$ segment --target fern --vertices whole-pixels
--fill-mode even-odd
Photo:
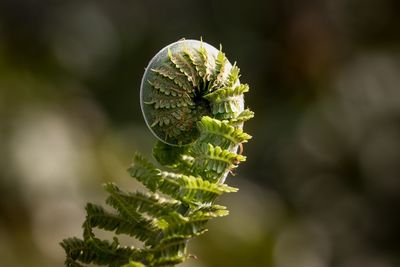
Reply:
[[[235,192],[239,189],[228,186],[224,183],[228,174],[247,158],[236,152],[239,146],[248,141],[252,137],[242,130],[243,123],[254,116],[253,112],[244,108],[243,94],[249,90],[248,85],[239,84],[239,67],[230,64],[222,51],[218,51],[203,42],[191,41],[180,41],[166,48],[161,59],[157,58],[156,63],[151,63],[145,74],[142,99],[145,118],[154,134],[160,139],[153,148],[153,155],[160,167],[136,153],[128,173],[147,188],[148,192],[126,192],[113,183],[108,183],[103,186],[109,195],[105,201],[109,208],[90,203],[86,205],[86,218],[83,224],[83,238],[66,238],[60,243],[66,253],[65,265],[69,267],[80,267],[93,264],[115,267],[138,267],[173,266],[182,262],[190,257],[187,251],[188,240],[207,231],[206,224],[210,219],[229,215],[226,207],[214,204],[215,200],[222,194]],[[122,246],[116,237],[121,234],[125,234],[143,242],[143,246],[138,248]],[[112,232],[116,235],[112,241],[102,240],[95,236],[94,229],[101,229]]]

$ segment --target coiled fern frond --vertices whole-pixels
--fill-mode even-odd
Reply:
[[[99,205],[88,203],[86,207],[86,218],[83,224],[83,239],[74,237],[62,240],[61,245],[66,253],[65,265],[71,267],[80,267],[86,264],[104,265],[114,267],[173,266],[186,260],[189,256],[186,249],[188,240],[207,231],[206,224],[210,219],[228,215],[226,207],[214,204],[216,198],[224,193],[236,192],[238,190],[224,183],[228,174],[247,158],[236,151],[252,137],[242,130],[244,122],[253,117],[254,113],[244,107],[243,94],[249,90],[248,85],[240,84],[238,66],[230,64],[222,51],[202,42],[191,40],[177,42],[161,50],[150,63],[143,78],[141,92],[141,103],[145,119],[151,130],[159,140],[154,147],[153,156],[161,166],[160,168],[138,154],[134,156],[133,164],[128,170],[131,176],[143,184],[150,192],[125,192],[113,183],[107,183],[104,187],[109,195],[105,202],[110,208],[106,209]],[[116,236],[111,242],[99,239],[94,232],[95,228],[111,231],[117,235],[126,234],[143,242],[143,248],[121,246]]]

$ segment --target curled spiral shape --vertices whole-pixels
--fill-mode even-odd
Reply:
[[[244,104],[243,93],[248,91],[248,85],[240,85],[239,76],[239,70],[236,65],[232,66],[223,52],[201,41],[193,40],[182,40],[169,45],[156,54],[147,67],[141,83],[141,106],[146,122],[153,133],[158,139],[170,145],[185,145],[194,142],[200,134],[195,124],[204,116],[212,116],[222,119],[228,119],[237,117],[239,113],[243,111]]]
[[[116,267],[140,267],[173,266],[191,257],[187,252],[187,241],[207,231],[206,224],[209,219],[228,215],[226,207],[214,204],[217,197],[224,193],[236,192],[238,190],[225,184],[226,176],[247,157],[237,153],[238,148],[252,137],[243,131],[243,123],[254,116],[253,112],[244,108],[244,99],[243,94],[249,90],[248,85],[239,83],[239,68],[234,64],[230,64],[223,52],[201,41],[191,40],[183,40],[172,44],[161,50],[150,62],[145,72],[141,86],[141,106],[145,120],[151,131],[159,140],[153,148],[153,156],[162,167],[158,167],[137,153],[129,170],[130,175],[144,185],[150,192],[126,192],[113,183],[108,183],[104,186],[109,195],[105,202],[116,211],[110,211],[97,204],[88,203],[86,207],[86,218],[83,224],[83,239],[74,237],[65,239],[60,243],[66,253],[66,267],[80,267],[84,264],[95,264]],[[122,246],[117,238],[118,234],[126,234],[143,242],[143,247],[134,247]],[[108,230],[116,234],[112,242],[99,239],[95,233],[96,229]]]

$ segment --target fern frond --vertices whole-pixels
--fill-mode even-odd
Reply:
[[[121,233],[130,235],[135,236],[134,230],[133,229],[137,226],[129,220],[123,216],[105,211],[103,207],[99,205],[92,204],[91,202],[86,205],[86,213],[87,211],[86,221],[93,227],[98,227],[98,228],[110,231],[115,231],[116,234],[121,234]]]
[[[164,198],[155,193],[150,193],[134,192],[136,193],[125,192],[118,188],[115,184],[111,183],[107,183],[105,186],[106,190],[113,196],[116,195],[131,207],[134,207],[136,212],[141,213],[146,213],[150,216],[155,218],[166,215],[177,210],[180,206],[181,202],[177,200]]]
[[[184,74],[185,74],[188,80],[192,83],[193,87],[198,88],[199,84],[199,80],[200,78],[195,67],[192,62],[190,58],[184,53],[182,54],[178,53],[174,54],[173,55],[171,51],[169,51],[169,57],[172,63],[174,63],[176,67],[177,68]]]
[[[65,239],[59,244],[62,246],[66,253],[67,257],[65,262],[66,266],[70,267],[83,266],[78,263],[75,261],[80,260],[85,263],[86,262],[87,263],[91,261],[91,259],[95,258],[95,254],[93,252],[87,251],[87,248],[85,242],[78,238],[74,237],[72,238]]]
[[[248,134],[244,133],[242,129],[231,126],[228,121],[222,121],[205,116],[196,124],[201,134],[200,138],[204,143],[208,143],[225,148],[225,149],[248,141],[252,137]]]
[[[200,52],[200,49],[196,50],[188,49],[184,51],[185,55],[187,55],[190,59],[195,67],[199,76],[205,80],[206,79],[207,71],[207,66],[206,68],[207,60],[207,53],[204,53],[204,54]]]
[[[236,118],[232,118],[230,121],[231,124],[236,127],[237,126],[250,119],[254,117],[254,112],[248,109],[246,109],[240,113]]]
[[[155,258],[152,262],[150,266],[163,266],[167,267],[170,266],[174,266],[177,264],[184,262],[187,258],[186,253],[180,251],[187,251],[183,249],[185,249],[186,245],[182,241],[178,243],[178,241],[171,241],[171,245],[167,246],[165,246],[159,250],[161,252],[159,253],[154,253],[154,258]]]
[[[148,81],[150,85],[151,85],[160,92],[166,95],[176,96],[180,97],[183,95],[192,93],[192,91],[187,91],[183,88],[181,87],[172,80],[165,77],[161,75],[154,75],[154,78],[150,81]]]
[[[137,211],[137,207],[130,204],[129,199],[122,194],[118,187],[111,183],[105,185],[105,188],[110,195],[106,200],[106,203],[110,205],[116,209],[121,215],[121,216],[125,217],[132,226],[131,233],[129,233],[142,241],[146,241],[153,238],[156,234],[158,229],[156,224],[154,220],[145,218],[142,214]]]
[[[207,50],[204,46],[202,43],[198,49],[188,49],[184,52],[190,59],[194,65],[197,71],[199,76],[203,79],[203,83],[207,83],[206,82],[211,80],[212,78],[215,67],[215,58],[207,52]]]
[[[177,225],[172,225],[164,231],[164,235],[163,240],[165,245],[169,240],[179,238],[184,240],[185,239],[189,239],[202,234],[206,232],[207,231],[206,226],[206,224],[208,220],[204,219],[206,220],[199,220],[189,221],[183,224]]]
[[[236,192],[238,190],[225,184],[218,184],[212,183],[199,177],[189,176],[177,173],[167,172],[161,172],[162,180],[162,185],[158,188],[161,192],[181,201],[185,203],[198,205],[211,202],[215,200],[215,198],[224,193]]]
[[[213,77],[213,73],[215,68],[215,60],[214,56],[213,56],[208,53],[206,48],[205,48],[202,44],[198,50],[199,56],[204,59],[203,60],[205,63],[205,77],[204,77],[207,81],[211,81]]]
[[[220,178],[227,170],[231,170],[237,167],[240,162],[245,161],[246,157],[239,155],[221,147],[203,143],[193,147],[191,151],[193,156],[194,160],[192,167],[194,172],[199,173],[205,178],[214,182]]]
[[[205,205],[198,208],[198,209],[193,211],[193,212],[190,216],[193,218],[202,217],[200,218],[205,218],[209,219],[214,218],[227,216],[229,213],[229,212],[225,206],[217,205]]]
[[[241,108],[241,104],[243,96],[242,97],[243,93],[250,91],[248,85],[244,84],[241,84],[235,87],[227,87],[221,88],[215,91],[204,96],[204,98],[208,100],[211,104],[212,108],[212,113],[215,115],[220,113],[224,113],[228,114],[232,113],[236,114],[240,112]]]
[[[108,207],[90,203],[86,204],[86,216],[83,226],[83,239],[75,238],[64,239],[60,244],[66,252],[65,266],[70,267],[83,267],[87,264],[93,264],[114,267],[171,267],[188,259],[187,244],[190,239],[207,231],[206,224],[211,219],[228,215],[226,207],[213,204],[219,195],[239,190],[224,183],[225,179],[246,157],[235,152],[241,144],[246,142],[252,137],[243,131],[243,122],[253,117],[254,113],[249,110],[244,110],[243,94],[249,90],[248,85],[240,84],[240,71],[236,63],[232,66],[220,48],[220,52],[203,42],[193,45],[193,41],[188,41],[188,46],[178,43],[161,51],[149,65],[142,82],[141,105],[147,123],[159,140],[153,149],[153,156],[161,166],[157,166],[138,154],[134,156],[133,162],[128,171],[130,175],[145,186],[149,192],[131,192],[123,190],[113,183],[105,183],[104,188],[108,195],[105,201]],[[121,234],[128,235],[142,242],[143,246],[139,248],[122,246],[117,237]],[[115,235],[112,241],[102,240],[95,235],[98,229],[109,231]]]
[[[157,168],[151,163],[140,155],[139,154],[135,154],[133,161],[133,163],[129,169],[128,170],[131,176],[135,178],[151,191],[154,193],[159,186],[160,179],[158,177],[160,176],[161,170]]]
[[[215,198],[223,193],[236,192],[237,190],[224,184],[214,184],[199,177],[189,176],[177,173],[161,171],[157,169],[150,163],[141,157],[136,155],[135,160],[135,164],[130,169],[130,174],[147,187],[154,192],[157,190],[183,202],[191,204],[205,203],[213,201]],[[213,159],[230,160],[230,154],[219,152],[218,148],[216,153],[212,152]]]
[[[152,105],[154,105],[154,108],[157,109],[163,108],[167,109],[181,107],[193,106],[195,105],[191,98],[188,94],[184,93],[179,97],[176,97],[173,95],[161,93],[155,90],[153,90],[149,97],[149,101],[146,101],[145,104]]]
[[[88,221],[85,221],[83,225],[84,232],[83,235],[84,239],[85,249],[81,251],[80,255],[78,260],[84,263],[89,263],[91,262],[100,265],[106,265],[110,266],[115,267],[122,265],[128,262],[131,257],[137,257],[142,256],[142,250],[129,247],[121,247],[118,240],[115,236],[112,243],[107,240],[103,240],[96,238],[92,230],[92,227]]]
[[[224,53],[220,50],[217,55],[216,59],[215,60],[215,68],[212,79],[215,80],[213,81],[211,89],[214,89],[219,88],[225,84],[226,78],[228,74],[228,69],[227,67],[228,61]]]
[[[130,257],[137,257],[142,255],[140,250],[124,247],[119,247],[117,240],[115,240],[111,243],[94,237],[92,233],[84,240],[77,238],[64,239],[61,244],[65,251],[67,256],[65,263],[68,267],[80,267],[82,266],[78,261],[82,263],[94,263],[100,265],[106,265],[114,267],[118,267],[128,261]]]
[[[182,142],[187,142],[186,137],[181,137],[182,133],[191,133],[191,131],[196,130],[195,126],[192,122],[196,116],[190,108],[184,106],[179,108],[163,109],[155,109],[153,121],[151,125],[152,128],[162,128],[165,135],[163,139],[166,140],[175,140],[177,143]],[[196,136],[191,135],[187,135],[187,138],[190,140]]]
[[[236,62],[232,67],[227,77],[226,81],[224,85],[227,87],[234,87],[239,81],[240,73],[240,69],[236,66]]]
[[[192,86],[184,73],[183,73],[178,69],[175,66],[172,62],[168,62],[154,69],[152,69],[152,71],[164,77],[168,78],[173,81],[174,81],[174,83],[181,87],[185,92],[189,93],[193,93],[194,91]]]

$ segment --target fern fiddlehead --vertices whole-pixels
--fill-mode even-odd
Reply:
[[[252,137],[243,131],[243,123],[254,116],[253,112],[244,108],[244,99],[243,94],[249,90],[248,85],[239,83],[239,69],[236,64],[232,66],[223,52],[201,41],[191,40],[183,40],[172,44],[161,50],[150,62],[144,74],[141,86],[141,105],[145,121],[154,135],[159,139],[153,149],[153,156],[163,168],[158,167],[138,154],[134,158],[132,166],[127,171],[147,188],[150,192],[125,192],[113,183],[108,183],[104,186],[109,195],[105,202],[116,211],[111,212],[98,205],[90,203],[85,207],[87,215],[83,225],[83,239],[75,238],[64,239],[61,244],[66,253],[65,265],[71,267],[79,267],[90,263],[115,267],[172,266],[182,262],[189,257],[186,248],[188,240],[207,231],[206,224],[208,220],[229,214],[226,207],[214,204],[217,197],[224,193],[236,192],[237,189],[224,184],[227,174],[246,158],[237,152],[238,148]],[[95,228],[112,231],[116,234],[126,234],[143,242],[143,248],[121,246],[116,236],[112,242],[99,239],[94,232]]]

